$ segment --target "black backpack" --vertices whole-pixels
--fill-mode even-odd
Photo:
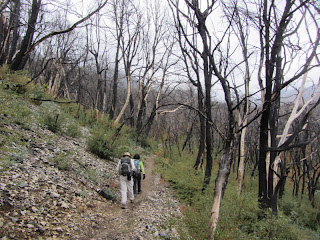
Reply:
[[[123,158],[119,161],[121,161],[120,164],[119,174],[125,176],[130,176],[131,174],[131,159],[129,158]]]

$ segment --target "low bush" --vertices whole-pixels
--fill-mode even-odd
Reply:
[[[315,219],[317,208],[313,209],[308,201],[299,201],[301,200],[292,201],[291,197],[287,197],[280,201],[280,210],[277,218],[271,212],[262,211],[259,207],[257,197],[258,182],[257,179],[250,179],[243,188],[242,193],[238,197],[236,175],[231,172],[228,185],[225,191],[221,205],[218,225],[216,231],[215,239],[220,240],[230,240],[239,239],[252,240],[256,239],[283,240],[296,240],[300,239],[309,240],[318,238],[316,223]],[[192,239],[203,240],[208,239],[210,215],[215,184],[214,180],[217,168],[213,167],[211,182],[205,191],[201,191],[202,188],[203,176],[202,172],[193,170],[193,164],[196,158],[193,154],[179,156],[178,151],[173,149],[169,154],[170,158],[164,156],[163,151],[158,151],[157,165],[160,173],[171,185],[175,190],[183,206],[181,206],[184,216],[184,223],[189,230],[187,234],[183,231],[179,232],[182,239]]]
[[[297,224],[306,228],[309,228],[313,230],[317,230],[320,226],[318,221],[316,221],[317,215],[319,212],[320,206],[320,202],[316,201],[317,206],[315,208],[311,207],[310,201],[309,201],[307,195],[303,198],[299,197],[295,197],[290,194],[286,194],[279,202],[280,209],[286,216],[290,218],[292,222]]]
[[[46,114],[44,117],[44,123],[45,125],[51,132],[56,133],[60,132],[62,127],[62,123],[60,119],[59,118],[59,114],[51,115],[53,114]]]
[[[95,130],[97,131],[92,132],[91,136],[87,139],[87,147],[89,151],[98,156],[105,159],[109,159],[113,156],[114,152],[113,148],[109,146],[108,138],[106,134],[102,131],[99,131]]]
[[[54,156],[53,161],[55,166],[60,170],[66,171],[70,171],[72,167],[71,168],[70,154],[68,153],[61,152]]]
[[[81,130],[79,124],[75,123],[77,122],[73,122],[69,124],[65,127],[64,133],[67,137],[68,136],[75,138],[80,138],[82,135]]]

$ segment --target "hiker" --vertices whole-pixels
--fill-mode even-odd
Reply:
[[[135,154],[133,158],[135,166],[135,170],[136,168],[134,175],[134,183],[133,188],[134,194],[140,194],[141,192],[141,177],[143,173],[143,179],[145,179],[145,173],[144,166],[142,161],[140,161],[140,156],[139,154]]]
[[[121,208],[124,209],[126,208],[127,197],[127,193],[128,191],[129,198],[133,204],[134,199],[133,189],[133,185],[132,172],[135,171],[135,167],[133,159],[131,159],[131,155],[128,151],[123,154],[123,158],[120,159],[117,165],[117,171],[119,172],[120,178],[121,198]]]

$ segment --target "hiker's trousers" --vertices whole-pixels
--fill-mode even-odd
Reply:
[[[127,178],[127,176],[120,176],[120,180],[121,194],[121,202],[122,204],[126,204],[127,200],[127,193],[130,200],[134,200],[133,187],[133,180],[132,176],[130,182]]]
[[[134,194],[137,194],[137,192],[140,193],[141,191],[141,173],[137,174],[134,178],[134,183],[133,188]]]

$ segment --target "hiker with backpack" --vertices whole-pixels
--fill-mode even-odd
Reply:
[[[120,178],[121,198],[121,208],[124,209],[126,208],[127,196],[127,192],[129,196],[128,196],[131,201],[132,204],[134,200],[133,187],[133,180],[132,175],[134,170],[135,172],[135,167],[133,159],[131,159],[131,155],[128,151],[123,154],[123,158],[120,159],[117,165],[117,171],[119,172]]]
[[[134,183],[133,188],[134,194],[140,194],[141,192],[141,177],[143,174],[143,179],[145,179],[145,173],[144,166],[142,162],[141,160],[140,162],[140,156],[139,154],[135,154],[133,158],[135,166],[134,179]]]

